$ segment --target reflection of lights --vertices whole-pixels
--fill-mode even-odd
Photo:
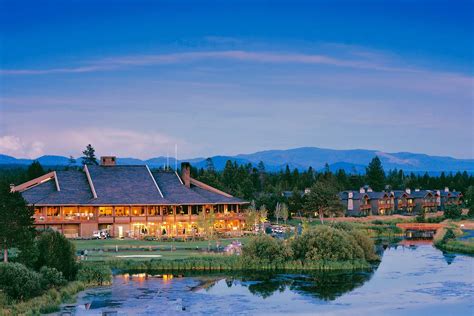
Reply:
[[[171,280],[172,278],[173,280],[173,275],[171,274],[164,274],[163,276],[163,280],[166,282]]]

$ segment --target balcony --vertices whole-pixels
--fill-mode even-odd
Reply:
[[[393,204],[389,203],[381,202],[379,202],[378,205],[379,208],[388,209],[392,208]]]
[[[98,218],[98,222],[101,223],[113,223],[114,221],[114,217],[112,216],[99,216]]]

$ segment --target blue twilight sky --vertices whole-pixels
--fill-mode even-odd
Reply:
[[[246,153],[260,150],[312,146],[340,149],[360,148],[377,149],[389,152],[407,151],[474,159],[473,103],[474,1],[156,1],[0,1],[0,153],[24,157],[54,154],[78,156],[87,143],[92,143],[100,153],[147,158],[174,152],[174,143],[178,144],[181,157]]]

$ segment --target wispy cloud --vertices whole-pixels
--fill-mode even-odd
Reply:
[[[52,129],[46,129],[40,134],[27,134],[20,136],[6,135],[0,136],[0,153],[10,155],[17,157],[36,158],[45,154],[69,154],[76,157],[80,155],[80,150],[87,144],[92,143],[96,149],[99,155],[118,155],[122,157],[126,157],[132,155],[139,158],[149,158],[160,155],[165,155],[168,149],[171,153],[175,144],[185,147],[191,146],[180,139],[161,133],[152,131],[144,132],[122,129],[89,127],[82,129],[66,129],[59,133]],[[54,138],[54,142],[49,141]]]
[[[239,50],[227,50],[223,51],[202,51],[162,54],[137,55],[112,57],[94,61],[89,64],[84,66],[67,68],[68,67],[41,69],[1,69],[0,74],[7,75],[38,75],[62,73],[81,73],[105,71],[128,67],[175,64],[195,62],[205,60],[227,60],[243,62],[268,63],[277,64],[291,64],[324,65],[338,67],[362,69],[378,71],[393,72],[399,72],[422,73],[423,71],[415,68],[391,66],[391,65],[365,59],[341,58],[326,55],[314,54],[288,53],[258,52]]]

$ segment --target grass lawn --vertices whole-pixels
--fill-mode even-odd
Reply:
[[[118,260],[126,260],[143,261],[147,261],[153,259],[149,257],[138,257],[143,256],[158,255],[155,259],[163,259],[167,260],[184,259],[194,257],[203,256],[202,252],[196,251],[187,250],[165,251],[143,251],[139,250],[135,251],[117,251],[119,252],[111,251],[88,251],[88,256],[87,261],[95,261]],[[123,256],[133,256],[131,257],[121,257]]]
[[[209,245],[209,241],[152,241],[129,239],[103,239],[99,240],[96,239],[92,240],[71,240],[75,245],[77,250],[94,250],[92,249],[103,250],[116,249],[117,246],[119,250],[130,250],[137,249],[150,250],[148,249],[157,250],[168,250],[172,248],[177,250],[182,249],[190,250],[199,249],[206,249]],[[247,236],[242,238],[233,238],[219,239],[218,241],[222,247],[231,243],[232,241],[237,240],[243,243],[247,242],[249,238]],[[217,240],[212,240],[210,243],[211,247],[215,247]]]
[[[209,245],[214,249],[219,241],[220,246],[226,246],[236,239],[244,244],[248,241],[249,237],[233,238],[206,241],[152,241],[128,239],[83,240],[72,240],[78,251],[87,250],[88,254],[87,261],[124,260],[142,261],[151,260],[150,256],[156,256],[161,259],[171,260],[202,256],[204,250],[208,250]],[[133,256],[131,257],[121,257],[119,256]]]

